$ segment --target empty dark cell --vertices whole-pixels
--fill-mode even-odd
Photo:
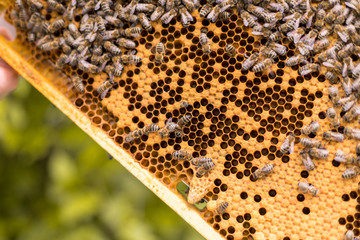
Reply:
[[[346,222],[345,218],[339,218],[338,222],[339,222],[340,225],[345,225],[346,223]]]
[[[255,195],[254,198],[255,203],[256,202],[260,202],[262,198],[261,197],[260,195]]]
[[[349,201],[350,199],[349,195],[347,194],[343,194],[342,196],[342,200],[345,201]]]
[[[265,215],[266,213],[266,209],[264,208],[260,208],[259,211],[260,215]]]
[[[326,113],[323,111],[319,113],[319,118],[321,119],[325,119],[326,117]]]
[[[357,198],[358,195],[356,191],[351,191],[350,193],[350,197],[353,199]]]
[[[303,202],[305,200],[305,196],[303,194],[299,194],[297,195],[297,199],[299,202]]]
[[[308,207],[304,207],[302,211],[304,214],[308,215],[310,213],[310,209]]]
[[[251,214],[249,213],[245,213],[244,215],[244,219],[248,221],[251,220]]]
[[[348,222],[353,222],[354,221],[354,217],[352,215],[348,215],[346,219],[347,219]]]
[[[305,170],[301,172],[301,177],[303,178],[307,178],[309,175],[308,171],[305,171]]]
[[[226,184],[222,184],[220,188],[222,192],[223,190],[223,192],[227,191],[228,187]]]
[[[274,189],[270,189],[269,194],[270,197],[275,197],[276,195],[276,190]]]

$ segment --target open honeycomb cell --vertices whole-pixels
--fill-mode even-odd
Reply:
[[[180,202],[185,202],[175,189],[180,180],[188,183],[191,188],[200,188],[206,201],[227,201],[231,207],[221,215],[207,209],[201,212],[188,204],[193,214],[202,218],[205,225],[198,226],[188,219],[207,238],[219,238],[213,231],[208,232],[205,226],[209,226],[225,239],[340,239],[346,230],[353,230],[356,236],[360,236],[360,199],[355,182],[341,180],[341,172],[346,168],[333,160],[337,148],[351,150],[356,144],[355,140],[346,139],[344,143],[328,145],[330,156],[327,160],[317,160],[315,172],[310,173],[304,169],[298,156],[301,149],[297,148],[292,155],[281,155],[280,147],[287,134],[291,132],[300,138],[302,127],[317,119],[324,131],[331,130],[324,111],[330,106],[327,91],[329,84],[321,72],[300,76],[297,71],[299,66],[287,67],[284,62],[295,53],[295,45],[285,39],[282,43],[288,47],[287,54],[276,59],[271,72],[256,73],[241,69],[245,59],[265,44],[264,40],[252,34],[250,29],[245,27],[237,14],[232,14],[228,20],[213,23],[199,17],[196,11],[196,18],[188,28],[181,26],[179,17],[168,24],[155,23],[153,32],[142,31],[140,37],[136,39],[137,53],[144,60],[135,66],[126,66],[122,77],[116,77],[114,87],[101,102],[96,90],[106,76],[103,72],[97,76],[69,66],[59,72],[51,65],[59,56],[59,52],[44,53],[27,41],[25,33],[18,31],[16,41],[6,43],[5,47],[19,54],[21,61],[26,62],[44,77],[46,83],[58,91],[71,106],[68,115],[75,109],[91,123],[92,128],[85,128],[86,132],[99,131],[104,133],[105,139],[96,140],[113,144],[117,148],[108,148],[115,152],[123,148],[132,158],[131,165],[141,168],[168,190],[176,194]],[[184,134],[181,138],[171,134],[169,138],[162,139],[157,135],[143,136],[132,143],[125,143],[125,135],[137,128],[141,128],[153,122],[162,127],[170,117],[175,122],[185,114],[191,114],[191,121],[184,129]],[[172,152],[181,149],[191,152],[193,157],[206,156],[215,160],[217,166],[206,179],[197,180],[193,177],[195,170],[189,161],[179,161],[172,158]],[[298,180],[305,180],[321,189],[319,198],[299,193],[297,186]],[[252,174],[261,166],[269,162],[276,165],[274,173],[264,179],[255,181]],[[212,43],[212,52],[207,55],[203,54],[199,38],[200,30],[205,25],[208,29],[207,35]],[[85,92],[81,94],[74,91],[72,83],[66,79],[74,75],[81,76],[85,85]],[[164,63],[156,65],[154,51],[156,44],[161,41],[166,47]],[[238,54],[232,58],[223,48],[232,43]],[[56,12],[44,13],[48,21],[58,16]],[[15,7],[9,2],[6,7],[7,18],[10,22],[9,12]],[[178,213],[186,218],[186,214],[173,204]],[[18,69],[31,79],[33,73]],[[189,105],[185,107],[180,106],[182,101],[187,101]],[[77,24],[81,20],[75,16],[73,23]],[[54,93],[43,91],[48,97]],[[34,86],[39,86],[39,82],[33,81]],[[20,67],[10,60],[16,67]],[[166,195],[161,197],[166,200]]]

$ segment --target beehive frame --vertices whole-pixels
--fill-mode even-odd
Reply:
[[[341,179],[341,172],[346,168],[332,161],[336,149],[341,148],[348,152],[353,152],[356,141],[347,139],[344,143],[333,144],[326,146],[331,153],[329,159],[317,161],[315,172],[305,172],[298,158],[300,148],[296,147],[294,154],[281,156],[278,150],[287,133],[293,132],[300,137],[300,128],[314,120],[320,121],[323,132],[331,129],[325,118],[324,111],[330,104],[327,98],[329,84],[322,73],[313,73],[302,77],[297,73],[298,67],[285,67],[284,61],[294,54],[295,46],[286,40],[281,42],[289,47],[287,56],[280,56],[273,68],[275,74],[245,72],[240,70],[245,54],[249,54],[263,44],[260,38],[251,35],[248,29],[243,26],[237,15],[233,14],[227,22],[210,23],[199,18],[187,31],[175,20],[168,26],[158,25],[156,33],[150,34],[143,32],[139,40],[143,63],[140,68],[130,67],[124,71],[126,80],[117,79],[118,85],[131,85],[134,79],[147,81],[149,97],[161,89],[161,93],[168,92],[162,86],[172,84],[170,80],[160,80],[176,73],[182,81],[173,84],[177,91],[168,110],[175,119],[186,113],[188,109],[180,109],[181,93],[186,90],[189,94],[187,100],[195,120],[185,131],[185,139],[193,144],[186,145],[174,140],[169,145],[194,150],[195,155],[209,156],[216,160],[217,166],[211,174],[197,182],[192,180],[193,170],[189,163],[174,163],[177,168],[171,167],[176,172],[175,176],[179,176],[183,170],[187,173],[180,178],[171,179],[163,174],[164,162],[149,163],[150,150],[136,151],[141,142],[123,145],[123,135],[137,127],[138,121],[152,119],[153,114],[136,120],[122,119],[124,125],[114,126],[123,129],[111,136],[111,126],[94,117],[100,103],[97,98],[89,95],[100,84],[102,76],[87,76],[87,100],[73,91],[71,83],[47,61],[57,55],[36,52],[24,39],[21,32],[13,43],[0,36],[0,57],[4,59],[36,88],[133,174],[204,236],[208,239],[245,239],[250,235],[257,239],[340,239],[347,229],[354,229],[355,234],[359,236],[360,218],[360,199],[357,192],[357,182],[353,180],[345,181]],[[205,182],[210,184],[205,199],[210,200],[225,200],[231,204],[228,212],[221,216],[208,211],[200,213],[190,205],[174,190],[176,183],[183,179],[201,188]],[[104,101],[112,115],[107,113],[105,122],[114,117],[121,117],[121,111],[116,113],[116,99],[121,104],[123,94],[128,99],[133,92],[129,90],[114,89]],[[198,35],[203,24],[209,27],[208,35],[213,41],[213,52],[207,57],[200,51]],[[275,173],[263,180],[252,182],[250,176],[256,168],[270,161],[276,165]],[[152,52],[155,42],[161,39],[167,43],[166,63],[159,67],[153,64],[154,56]],[[320,189],[320,197],[305,196],[297,191],[297,182],[304,177]],[[161,155],[164,161],[170,162],[173,149],[165,143],[163,147],[158,143],[160,150],[154,157]],[[224,52],[225,43],[233,43],[239,54],[233,59]],[[160,105],[157,113],[159,126],[169,117]],[[129,105],[129,113],[140,107],[133,106],[140,101],[133,96],[134,101]],[[204,132],[196,130],[200,126],[210,134],[207,139],[198,137]],[[141,141],[159,141],[154,135]],[[188,69],[193,73],[189,77],[182,68]],[[205,100],[201,93],[206,92],[211,96]],[[65,70],[68,75],[77,71]],[[130,150],[133,156],[120,147]],[[147,103],[154,101],[144,98]],[[247,147],[241,145],[245,140]],[[154,102],[163,102],[162,98]],[[147,157],[141,152],[147,152]]]
[[[46,97],[59,109],[102,147],[118,161],[130,172],[161,199],[207,239],[224,239],[212,228],[185,202],[179,196],[168,189],[146,171],[137,164],[134,164],[133,158],[126,152],[117,146],[113,141],[109,140],[106,134],[97,127],[93,126],[90,120],[71,104],[67,98],[65,97],[55,88],[48,81],[41,73],[29,64],[16,52],[8,45],[12,44],[2,36],[0,36],[0,57],[3,59],[40,92]]]

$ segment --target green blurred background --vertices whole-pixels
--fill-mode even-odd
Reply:
[[[108,159],[106,152],[29,84],[23,78],[14,92],[0,101],[0,240],[58,240],[83,240],[122,239],[128,240],[179,239],[188,239],[195,240],[204,238],[193,229],[155,195],[122,167],[117,161]]]

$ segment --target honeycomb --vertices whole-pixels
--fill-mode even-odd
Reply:
[[[355,140],[347,139],[342,143],[331,143],[325,147],[331,152],[328,160],[315,160],[316,168],[311,174],[305,170],[298,155],[302,148],[297,145],[292,155],[281,155],[280,147],[287,134],[292,132],[299,138],[303,126],[316,119],[320,123],[322,131],[332,130],[325,114],[326,109],[332,105],[328,98],[329,83],[322,72],[300,76],[297,71],[300,66],[286,67],[284,62],[295,53],[295,45],[284,38],[281,43],[289,48],[285,56],[279,56],[275,61],[272,74],[268,72],[256,73],[242,70],[242,64],[246,56],[258,51],[265,43],[264,39],[251,34],[251,30],[245,27],[238,14],[232,14],[229,19],[213,23],[199,17],[196,9],[194,21],[187,29],[182,26],[178,17],[167,24],[155,23],[153,32],[142,31],[137,41],[137,55],[144,59],[137,66],[126,66],[123,75],[115,80],[115,86],[102,101],[95,90],[108,75],[104,73],[93,75],[72,67],[65,67],[62,72],[56,71],[52,63],[56,62],[59,52],[44,52],[27,42],[25,32],[18,31],[15,42],[0,41],[0,55],[22,73],[31,78],[34,86],[43,89],[43,93],[55,103],[58,96],[45,88],[55,88],[67,101],[59,107],[69,115],[77,115],[77,111],[92,124],[85,129],[89,133],[99,130],[106,134],[106,139],[96,139],[107,149],[112,149],[106,145],[116,144],[115,152],[123,149],[132,156],[131,165],[143,169],[170,191],[177,195],[181,202],[186,202],[176,189],[177,184],[182,181],[190,185],[190,189],[198,189],[197,193],[207,201],[228,202],[230,206],[225,213],[219,215],[210,210],[200,211],[193,206],[186,204],[216,232],[199,227],[182,213],[183,209],[172,206],[181,215],[209,239],[217,239],[216,231],[224,239],[341,239],[346,231],[352,229],[356,236],[360,236],[360,201],[355,180],[342,180],[341,175],[346,167],[333,160],[337,148],[349,153],[354,152]],[[162,139],[156,134],[144,135],[133,143],[124,143],[125,136],[131,131],[155,122],[162,128],[170,117],[175,122],[184,114],[191,114],[191,122],[186,126],[182,137],[175,137],[172,133],[168,139]],[[172,158],[172,152],[182,149],[192,152],[193,157],[205,156],[212,158],[217,164],[208,176],[194,179],[194,169],[189,161],[177,161]],[[300,193],[297,186],[298,181],[306,181],[321,189],[318,198]],[[200,30],[204,25],[208,28],[207,35],[211,41],[212,53],[204,56],[199,40]],[[256,181],[250,175],[265,163],[274,163],[274,172],[267,177]],[[154,64],[154,48],[161,40],[167,49],[163,64]],[[85,94],[77,93],[67,77],[79,75],[85,85]],[[232,44],[238,51],[237,57],[231,57],[224,51],[226,44]],[[14,2],[4,2],[8,21],[10,12],[14,7]],[[20,56],[16,61],[5,54],[10,49]],[[46,13],[47,21],[58,17],[57,12]],[[32,66],[39,78],[26,68],[27,64]],[[187,101],[189,105],[185,107],[180,106],[182,101]],[[26,64],[22,68],[15,61]],[[80,19],[75,17],[74,24],[78,23]],[[143,177],[142,182],[150,181]],[[155,191],[159,196],[164,194]],[[207,2],[202,0],[201,5]]]

